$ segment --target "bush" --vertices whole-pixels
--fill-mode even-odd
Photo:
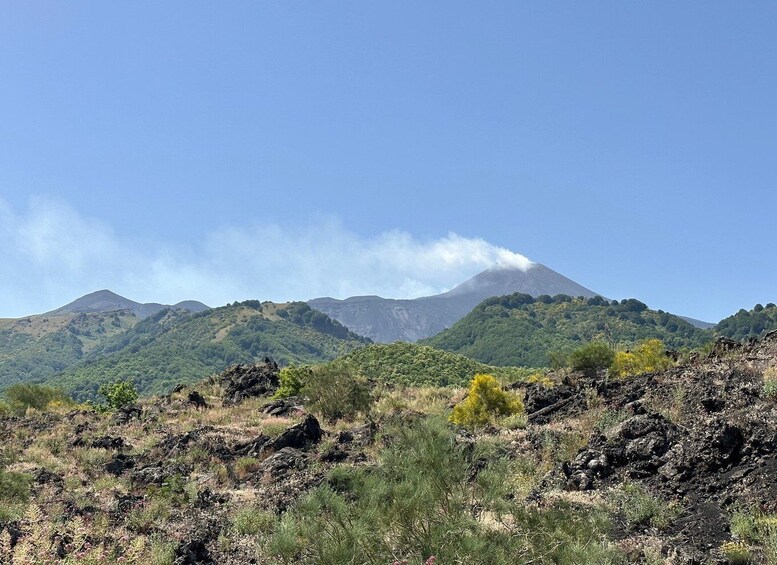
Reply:
[[[133,384],[128,381],[119,381],[114,383],[101,385],[99,388],[98,393],[106,398],[106,402],[109,408],[117,409],[134,404],[138,398],[138,394]]]
[[[632,352],[617,352],[612,363],[612,373],[617,376],[622,377],[652,372],[668,368],[672,363],[671,359],[667,356],[664,344],[659,339],[651,339],[640,342]]]
[[[232,526],[235,532],[240,535],[249,536],[254,536],[271,533],[275,528],[277,520],[276,516],[271,512],[252,506],[248,506],[238,509],[232,519]]]
[[[29,407],[38,410],[43,410],[52,405],[70,405],[74,404],[72,399],[60,389],[48,386],[33,384],[15,384],[10,386],[4,391],[4,395],[8,410],[15,414],[23,414]]]
[[[572,369],[583,372],[589,376],[593,376],[600,370],[609,368],[612,364],[615,356],[614,350],[604,343],[600,342],[592,342],[575,350],[570,357],[570,361]]]
[[[30,475],[0,469],[0,526],[4,523],[19,518],[30,495],[30,485],[32,478]]]
[[[450,421],[458,425],[469,427],[475,427],[487,424],[496,416],[504,416],[524,412],[523,402],[517,395],[503,391],[497,380],[492,375],[478,374],[471,381],[468,395],[466,399],[455,407],[450,417]]]
[[[300,499],[284,514],[270,538],[267,550],[281,562],[298,565],[340,565],[344,563],[365,563],[382,564],[402,562],[421,565],[434,555],[438,563],[463,563],[501,565],[516,563],[555,563],[561,565],[584,563],[613,564],[618,556],[602,542],[608,525],[597,510],[576,511],[566,507],[549,505],[540,509],[515,498],[508,462],[480,445],[459,442],[442,419],[427,418],[385,430],[386,444],[379,454],[379,465],[369,469],[362,467],[339,467],[331,472],[326,483]],[[498,528],[477,518],[474,507],[485,515],[494,516],[495,523],[510,525]]]
[[[309,367],[303,366],[298,367],[291,365],[282,369],[279,374],[279,387],[273,397],[276,399],[285,398],[298,395],[300,394],[304,386],[310,379],[313,373]]]
[[[777,401],[777,367],[769,367],[764,373],[764,381],[763,394],[766,398]]]
[[[652,495],[642,486],[636,483],[625,483],[619,493],[615,493],[616,506],[625,516],[629,524],[636,527],[645,526],[655,527],[662,530],[667,528],[680,512],[678,508]]]
[[[738,541],[730,541],[725,543],[720,547],[720,551],[731,565],[746,565],[752,562],[752,553],[749,547],[745,544]]]
[[[341,419],[352,419],[359,413],[367,413],[371,407],[372,401],[369,384],[366,378],[357,374],[348,365],[341,363],[332,363],[313,368],[312,374],[302,390],[302,394],[308,398],[312,410],[318,413],[327,420],[331,422]]]

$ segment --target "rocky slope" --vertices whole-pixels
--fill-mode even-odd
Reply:
[[[463,396],[457,389],[378,388],[370,417],[329,423],[315,415],[302,397],[273,401],[268,397],[278,385],[278,367],[271,362],[235,367],[210,380],[111,414],[80,410],[0,418],[0,433],[7,439],[0,454],[0,562],[23,563],[23,559],[56,561],[194,564],[393,562],[415,564],[461,562],[497,565],[512,563],[777,563],[777,336],[773,334],[743,345],[719,340],[711,354],[665,371],[618,380],[567,373],[549,375],[555,386],[516,382],[512,388],[524,394],[525,421],[501,421],[475,432],[437,424]]]

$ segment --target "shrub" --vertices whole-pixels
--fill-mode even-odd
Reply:
[[[237,460],[235,464],[235,475],[239,480],[243,480],[255,472],[259,467],[261,462],[258,458],[250,457],[242,457]]]
[[[313,490],[293,505],[282,517],[269,541],[268,552],[284,563],[300,565],[340,565],[344,563],[407,563],[421,565],[435,555],[437,563],[464,563],[501,565],[511,563],[555,563],[562,565],[577,563],[615,564],[617,555],[602,542],[607,526],[600,511],[588,509],[580,511],[559,505],[537,508],[515,499],[512,481],[504,479],[509,475],[509,461],[484,451],[482,446],[457,442],[455,435],[441,418],[424,418],[384,432],[388,443],[381,451],[378,465],[370,469],[340,467],[330,473],[327,483]],[[494,518],[494,523],[510,525],[501,527],[486,523],[473,512],[473,508]]]
[[[261,534],[270,534],[275,528],[277,520],[276,516],[272,513],[253,506],[249,506],[239,509],[232,518],[232,524],[234,531],[240,535],[255,536]]]
[[[741,542],[735,541],[731,541],[723,544],[720,549],[723,554],[731,565],[745,565],[751,562],[752,553],[747,545]]]
[[[30,485],[32,477],[29,475],[0,469],[0,524],[19,518],[30,495]]]
[[[312,375],[301,391],[308,398],[312,409],[330,422],[340,419],[352,419],[359,413],[367,413],[371,407],[372,401],[369,384],[366,378],[357,374],[348,365],[341,363],[332,363],[314,368]]]
[[[649,526],[661,529],[666,529],[679,513],[677,508],[652,495],[643,487],[636,483],[627,483],[622,486],[620,493],[616,494],[616,505],[625,516],[629,524],[633,526]]]
[[[38,410],[43,410],[53,404],[66,405],[70,405],[74,404],[71,398],[60,389],[44,385],[30,384],[15,384],[8,387],[4,392],[5,400],[9,410],[15,414],[23,414],[29,407]]]
[[[128,381],[119,381],[111,384],[104,384],[99,387],[98,393],[106,398],[106,402],[109,408],[117,409],[134,404],[138,398],[138,394],[133,384]]]
[[[613,374],[619,377],[623,377],[656,371],[668,368],[672,363],[671,359],[667,356],[664,344],[659,339],[651,339],[640,342],[632,352],[616,352],[611,369]]]
[[[554,350],[552,351],[548,351],[546,355],[548,362],[548,366],[553,369],[561,369],[569,365],[569,355],[566,351],[560,350]]]
[[[279,399],[299,395],[304,387],[305,383],[309,381],[312,375],[312,370],[308,367],[304,366],[298,367],[291,365],[282,369],[279,374],[279,388],[272,398]]]
[[[528,377],[525,382],[534,384],[538,384],[546,388],[553,388],[556,384],[553,380],[547,373],[541,372],[535,372]]]
[[[570,362],[572,369],[583,372],[589,376],[593,376],[600,370],[609,368],[612,364],[616,353],[607,344],[600,342],[592,342],[573,351],[570,357]]]
[[[769,367],[764,373],[764,384],[763,393],[766,398],[773,400],[777,400],[777,367]]]
[[[496,416],[506,416],[524,411],[523,402],[517,395],[503,391],[497,380],[492,375],[478,374],[471,381],[468,395],[466,399],[455,407],[450,417],[450,421],[458,425],[469,427],[475,427],[487,424]]]

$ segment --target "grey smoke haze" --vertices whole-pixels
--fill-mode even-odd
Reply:
[[[136,241],[125,235],[117,234],[110,225],[95,218],[86,217],[66,203],[55,198],[31,198],[26,209],[16,210],[0,199],[0,317],[11,317],[49,310],[91,291],[106,287],[136,301],[173,303],[186,299],[197,299],[214,306],[249,298],[265,300],[300,300],[321,296],[343,297],[365,294],[399,298],[410,298],[442,292],[494,264],[526,270],[532,263],[526,257],[478,238],[469,238],[453,233],[422,241],[399,229],[367,238],[348,230],[337,218],[305,226],[273,224],[251,224],[219,227],[205,233],[200,241],[182,243],[171,241]]]

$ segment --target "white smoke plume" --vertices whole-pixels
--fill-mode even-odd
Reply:
[[[424,242],[403,231],[391,231],[366,238],[347,229],[334,219],[307,226],[271,224],[227,226],[206,233],[201,241],[181,245],[173,241],[139,244],[134,240],[119,236],[107,223],[83,216],[63,201],[35,197],[23,211],[14,210],[0,199],[0,316],[18,316],[55,308],[88,292],[106,287],[133,300],[173,303],[186,299],[200,300],[214,306],[237,300],[252,299],[283,301],[328,296],[342,298],[353,295],[372,294],[395,298],[410,298],[442,292],[491,266],[527,269],[532,263],[525,257],[478,238],[469,238],[452,233]]]

